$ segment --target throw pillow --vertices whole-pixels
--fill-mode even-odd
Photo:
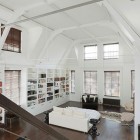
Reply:
[[[57,115],[55,116],[59,115],[62,115],[63,113],[62,112],[54,111],[53,110],[53,115]]]
[[[97,96],[95,95],[90,95],[90,98],[93,98],[93,101],[94,103]]]
[[[84,95],[83,98],[84,102],[86,102],[87,95]]]
[[[73,116],[75,117],[82,118],[86,118],[86,113],[81,111],[75,111],[77,110],[73,111]]]
[[[73,114],[73,110],[72,110],[68,108],[64,108],[64,110],[63,114],[68,116],[72,116]]]
[[[63,112],[64,108],[60,108],[60,107],[53,106],[53,111],[58,112],[64,113]]]

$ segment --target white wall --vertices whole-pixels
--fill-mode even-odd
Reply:
[[[45,59],[40,63],[40,65],[44,65],[50,68],[62,68],[64,64],[63,65],[64,57],[65,54],[69,48],[70,46],[71,48],[72,40],[69,39],[65,37],[60,34],[60,35],[55,38],[54,39],[49,45],[48,47],[47,45],[46,53],[41,57]]]
[[[0,55],[0,60],[5,66],[10,64],[11,65],[23,65],[21,66],[26,65],[32,65],[33,63],[31,59],[30,61],[27,57],[28,52],[30,45],[29,47],[29,42],[30,38],[29,37],[28,30],[24,29],[21,28],[21,32],[22,30],[21,35],[21,53],[17,53],[8,51],[3,51],[3,49]]]
[[[56,98],[56,100],[37,105],[33,107],[27,107],[27,68],[35,66],[35,67],[56,68],[60,68],[59,64],[60,60],[62,63],[63,59],[63,56],[71,44],[72,42],[71,40],[62,35],[58,35],[52,42],[53,43],[49,44],[51,46],[45,46],[45,44],[51,32],[49,29],[45,28],[46,29],[39,27],[32,27],[34,28],[24,29],[26,28],[21,28],[22,32],[21,45],[21,49],[22,49],[21,53],[10,52],[8,51],[3,51],[0,55],[0,63],[2,66],[4,70],[21,70],[21,86],[20,101],[21,107],[22,107],[34,115],[36,115],[45,111],[51,108],[55,105],[57,106],[66,102],[69,100],[69,96],[66,95],[58,100]],[[47,57],[49,61],[44,61],[39,66],[38,63],[40,61],[35,61],[38,59],[38,55],[42,52],[40,51],[45,47],[47,47],[46,51],[46,55],[41,57]],[[63,66],[64,65],[60,66],[63,67]]]
[[[99,102],[102,102],[103,98],[107,98],[104,96],[104,71],[120,71],[120,97],[118,97],[121,101],[121,105],[123,106],[126,102],[127,101],[131,99],[131,70],[135,70],[133,57],[126,43],[120,38],[116,42],[120,42],[119,43],[120,47],[120,58],[117,60],[103,60],[103,45],[102,43],[98,44],[98,60],[84,60],[84,52],[83,48],[84,44],[80,44],[80,42],[78,46],[75,47],[78,49],[78,60],[72,61],[67,61],[66,66],[66,67],[70,67],[68,68],[76,71],[75,76],[76,74],[75,81],[76,92],[75,94],[71,94],[70,99],[70,100],[75,101],[81,101],[81,95],[83,94],[84,88],[84,76],[83,78],[84,71],[97,71],[98,90]],[[117,97],[106,97],[108,98],[115,98]],[[69,54],[69,57],[72,57],[72,55],[70,56]],[[111,42],[111,43],[115,43],[115,42]],[[76,58],[74,57],[73,57],[74,59]],[[75,63],[79,62],[78,63],[78,64]]]

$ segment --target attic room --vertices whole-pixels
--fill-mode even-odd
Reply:
[[[0,0],[0,19],[1,27],[0,31],[1,35],[0,40],[0,139],[5,140],[57,140],[94,140],[140,140],[140,113],[139,109],[140,87],[139,85],[140,81],[140,25],[139,17],[140,9],[140,0],[46,0]]]

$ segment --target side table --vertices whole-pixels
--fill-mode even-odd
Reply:
[[[96,125],[98,122],[98,120],[96,119],[90,119],[90,121],[89,122],[93,125],[91,129],[89,130],[89,134],[95,137],[101,135],[99,134],[101,133],[97,132],[97,128]]]
[[[15,140],[26,140],[27,139],[26,135],[24,138],[20,137],[17,139]]]
[[[47,111],[43,114],[47,115],[45,117],[45,121],[43,121],[47,124],[49,124],[49,113],[52,111]]]

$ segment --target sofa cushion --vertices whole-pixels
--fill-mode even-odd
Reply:
[[[63,113],[64,115],[71,116],[73,115],[73,110],[72,110],[68,108],[64,108]]]
[[[53,106],[53,110],[54,112],[58,112],[62,114],[64,109],[59,107]]]
[[[73,117],[82,118],[86,118],[86,113],[81,111],[75,110],[73,110]]]
[[[69,109],[73,110],[73,114],[76,112],[83,112],[87,115],[85,115],[86,117],[84,118],[89,118],[90,121],[91,118],[98,119],[99,119],[101,115],[100,114],[98,111],[89,109],[85,109],[76,107],[69,107]]]
[[[63,112],[57,111],[52,111],[53,115],[63,115]]]
[[[86,102],[87,95],[84,95],[83,98],[84,102]]]
[[[90,98],[94,99],[93,100],[94,103],[96,98],[97,96],[97,95],[90,95]]]

